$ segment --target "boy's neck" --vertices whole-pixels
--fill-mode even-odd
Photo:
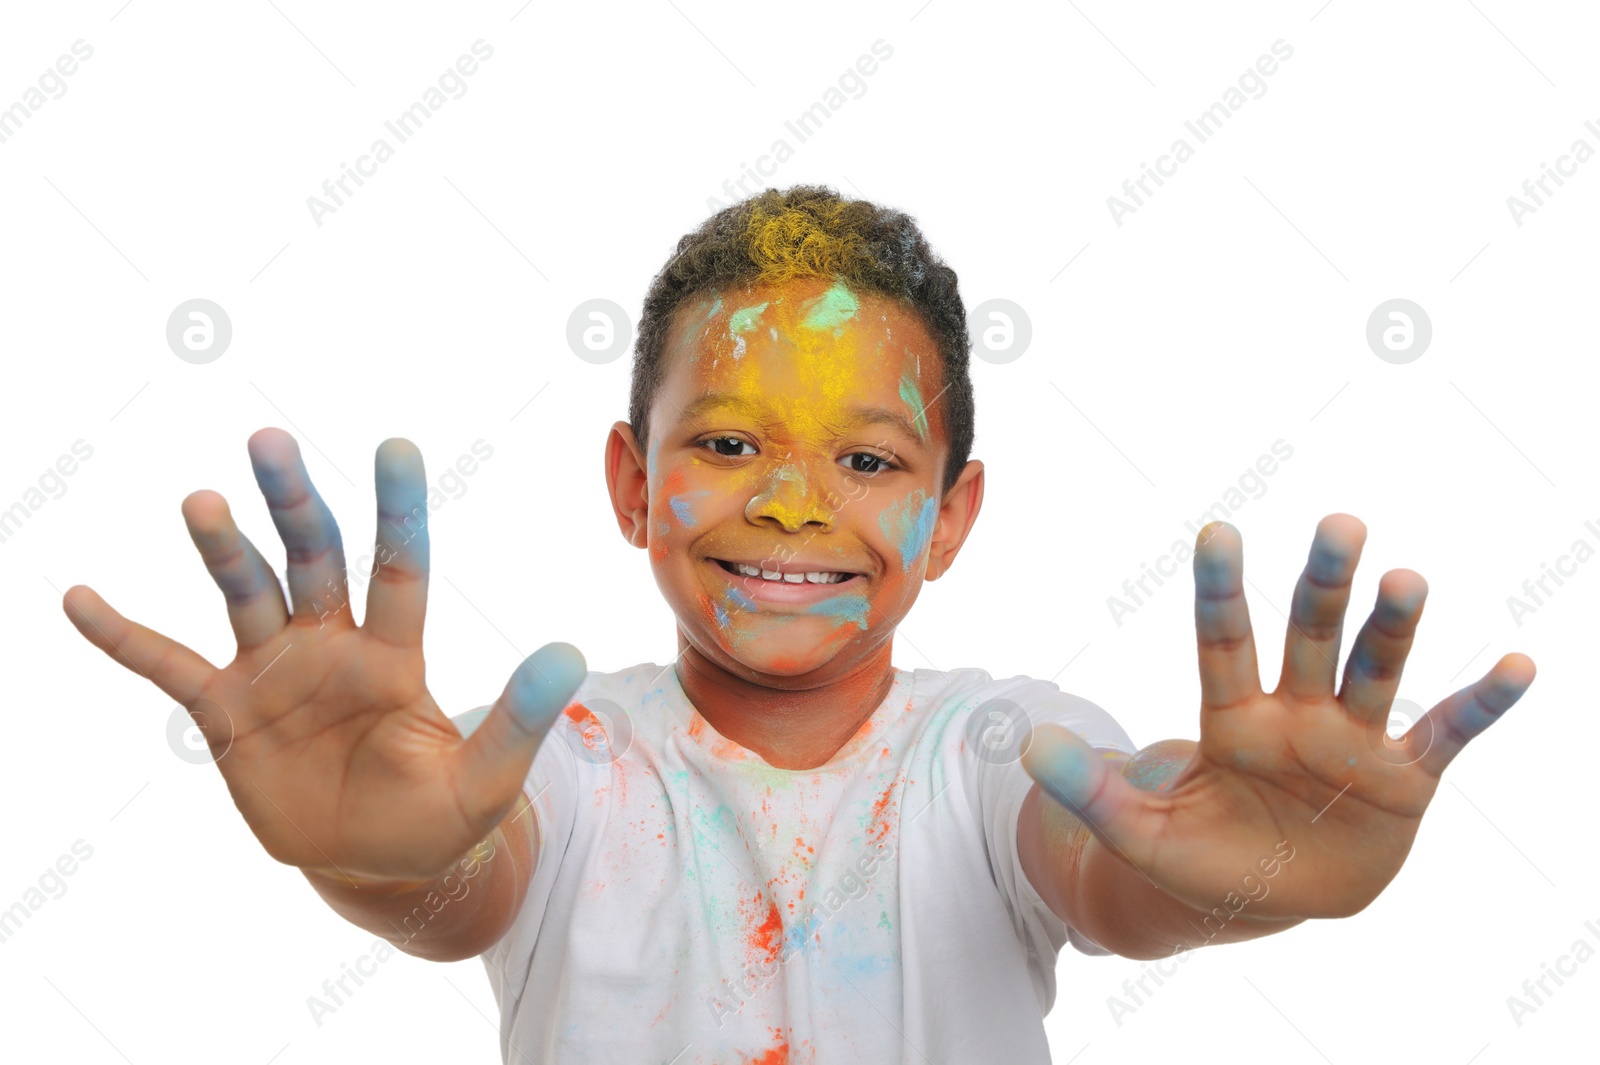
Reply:
[[[810,769],[824,764],[847,742],[882,703],[895,680],[891,659],[892,640],[887,640],[844,675],[814,687],[791,689],[771,687],[737,676],[698,652],[680,633],[677,676],[692,705],[720,735],[761,756],[771,766],[786,769]]]

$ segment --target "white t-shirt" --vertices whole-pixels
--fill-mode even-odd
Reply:
[[[591,672],[541,747],[525,784],[539,820],[542,853],[519,915],[505,936],[482,955],[500,1009],[502,1055],[507,1062],[617,1065],[859,1065],[992,1062],[1049,1065],[1042,1019],[1054,1003],[1056,955],[1068,939],[1083,953],[1105,953],[1055,916],[1029,883],[1015,850],[1018,810],[1032,782],[1015,755],[1027,723],[1062,723],[1094,746],[1135,751],[1125,731],[1102,709],[1047,682],[1021,677],[997,681],[979,669],[895,671],[892,689],[864,726],[822,767],[785,771],[718,734],[690,704],[671,665],[644,664],[610,674]],[[466,735],[487,712],[482,708],[455,719]]]

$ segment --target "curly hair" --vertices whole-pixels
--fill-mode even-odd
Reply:
[[[776,284],[799,278],[829,278],[843,281],[857,292],[878,294],[913,308],[936,342],[945,380],[940,396],[949,440],[943,490],[948,491],[968,460],[974,433],[974,399],[969,373],[970,342],[965,308],[958,290],[957,275],[931,249],[912,216],[865,200],[848,200],[827,186],[797,185],[782,191],[771,188],[721,210],[684,237],[653,280],[644,301],[632,367],[629,422],[641,446],[648,446],[648,412],[665,377],[664,350],[675,311],[694,296],[745,283]]]

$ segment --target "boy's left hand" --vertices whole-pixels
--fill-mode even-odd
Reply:
[[[1194,563],[1201,698],[1201,738],[1183,769],[1159,790],[1141,790],[1064,727],[1040,725],[1022,762],[1043,789],[1079,817],[1098,838],[1157,887],[1189,905],[1208,912],[1230,893],[1241,895],[1241,877],[1262,875],[1261,860],[1281,857],[1274,847],[1283,840],[1293,847],[1293,861],[1279,866],[1269,892],[1249,905],[1251,916],[1280,919],[1349,916],[1366,907],[1398,873],[1447,764],[1523,695],[1534,678],[1534,663],[1524,654],[1507,654],[1480,680],[1444,699],[1399,740],[1386,736],[1390,708],[1422,609],[1427,584],[1414,570],[1390,570],[1380,580],[1377,604],[1356,639],[1336,695],[1334,677],[1353,574],[1365,539],[1365,526],[1351,515],[1333,514],[1320,521],[1307,565],[1293,593],[1281,678],[1275,692],[1263,692],[1243,589],[1242,544],[1236,528],[1221,522],[1200,532]]]

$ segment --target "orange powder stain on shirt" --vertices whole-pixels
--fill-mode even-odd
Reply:
[[[885,788],[872,807],[870,821],[866,831],[866,837],[869,842],[882,842],[886,837],[890,828],[890,806],[898,807],[898,802],[893,798],[896,787],[903,783],[903,774],[896,776]]]
[[[783,939],[783,929],[781,917],[776,902],[772,901],[768,905],[763,921],[751,930],[747,942],[752,951],[756,953],[762,961],[769,963],[777,959]],[[759,891],[755,900],[758,907],[760,903],[761,895]]]
[[[626,778],[623,774],[621,763],[613,758],[610,746],[611,741],[604,724],[581,702],[576,702],[564,708],[563,715],[576,725],[585,748],[595,753],[610,764],[613,770],[613,779],[619,784],[621,799],[626,800]],[[595,806],[605,806],[609,785],[598,785],[594,790]]]
[[[778,1029],[770,1028],[776,1043],[758,1057],[746,1057],[741,1065],[788,1065],[790,1058],[790,1050],[788,1041]]]
[[[578,726],[585,746],[590,750],[599,750],[606,741],[605,731],[599,720],[581,703],[573,703],[563,711],[564,715]]]

